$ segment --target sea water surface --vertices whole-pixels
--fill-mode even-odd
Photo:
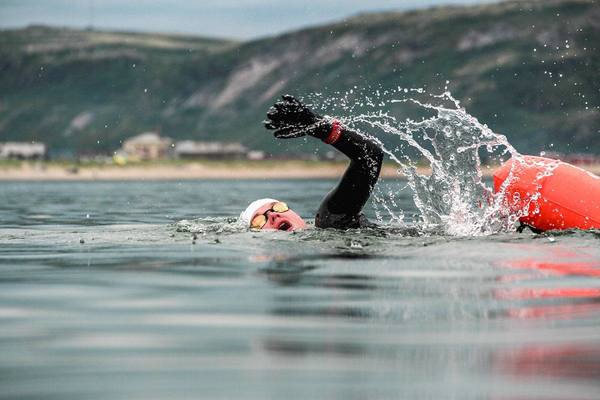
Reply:
[[[321,180],[273,181],[100,182],[0,182],[0,398],[9,399],[411,399],[600,399],[600,234],[596,232],[571,232],[537,235],[528,231],[468,237],[415,233],[413,229],[389,228],[346,232],[312,229],[300,233],[252,232],[232,228],[234,218],[254,198],[269,196],[280,198],[309,220],[334,181]],[[408,220],[416,210],[408,193],[394,199]],[[369,204],[367,214],[374,219],[374,208]]]

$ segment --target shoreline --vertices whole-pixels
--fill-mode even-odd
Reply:
[[[297,161],[287,160],[283,161],[267,160],[265,161],[219,161],[172,163],[149,163],[145,164],[120,166],[114,165],[84,165],[47,163],[39,162],[35,163],[25,162],[20,164],[0,165],[0,181],[124,181],[147,180],[247,180],[274,179],[335,179],[341,177],[347,166],[347,162],[329,162]],[[402,178],[394,164],[384,164],[380,177],[388,179]],[[482,166],[482,174],[486,177],[493,176],[496,166]],[[597,175],[600,175],[600,165],[589,165],[580,167]],[[416,170],[421,174],[430,174],[430,167],[421,167]]]

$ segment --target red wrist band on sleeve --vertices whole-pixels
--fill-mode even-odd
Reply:
[[[330,132],[328,136],[322,141],[327,144],[333,144],[337,142],[341,136],[342,132],[342,128],[341,124],[338,120],[334,120],[332,124],[332,127]]]

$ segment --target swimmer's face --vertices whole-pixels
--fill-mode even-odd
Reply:
[[[266,218],[266,223],[262,226],[261,230],[277,230],[292,231],[305,228],[306,224],[300,216],[291,209],[287,209],[286,211],[280,212],[273,210],[273,206],[278,203],[269,203],[259,208],[253,216],[253,221],[257,218],[262,219],[263,214]]]

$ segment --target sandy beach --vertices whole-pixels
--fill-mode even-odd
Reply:
[[[265,161],[198,162],[174,163],[149,163],[120,166],[114,165],[88,165],[82,166],[51,163],[35,163],[25,162],[18,164],[0,165],[0,181],[33,181],[98,180],[199,180],[222,179],[323,179],[340,177],[348,164],[343,162],[281,161],[269,160]],[[394,165],[388,164],[383,167],[381,176],[385,178],[397,178],[401,177]],[[600,174],[600,165],[591,165],[583,168],[595,174]],[[496,168],[485,165],[482,169],[484,176],[491,176]],[[421,168],[418,172],[425,174],[429,173],[429,168]]]
[[[193,162],[181,163],[155,163],[135,164],[122,166],[112,165],[89,165],[85,166],[65,165],[59,165],[51,163],[23,163],[19,165],[4,166],[0,167],[0,180],[33,181],[98,180],[165,180],[256,179],[322,179],[339,177],[344,171],[347,164],[342,162],[270,161]],[[382,176],[389,177],[397,177],[396,168],[390,165],[383,168]]]

